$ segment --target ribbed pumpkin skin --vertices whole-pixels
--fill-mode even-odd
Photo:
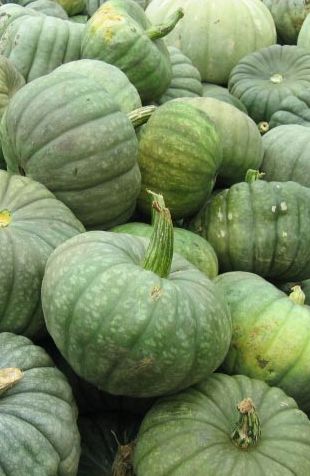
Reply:
[[[42,14],[30,8],[27,9],[20,5],[12,3],[8,3],[0,6],[0,37],[1,37],[11,22],[18,18],[22,16],[41,16]]]
[[[18,71],[13,64],[5,56],[0,56],[0,118],[2,118],[5,109],[9,103],[11,98],[19,89],[25,85],[25,81],[22,75]]]
[[[8,331],[33,337],[42,332],[45,327],[40,300],[41,286],[46,262],[48,257],[57,246],[71,237],[84,231],[82,224],[77,220],[66,206],[55,198],[44,186],[25,177],[13,176],[4,171],[0,171],[0,258],[1,262],[0,283],[0,332]],[[11,222],[5,226],[3,222],[3,210],[11,211]]]
[[[57,73],[40,78],[28,84],[14,95],[8,107],[2,124],[3,151],[10,171],[14,173],[23,173],[47,186],[57,197],[67,205],[87,227],[110,227],[127,221],[134,209],[137,196],[140,190],[140,173],[137,162],[138,145],[133,126],[127,117],[101,86],[88,78],[70,73]]]
[[[98,59],[113,64],[122,70],[128,77],[130,81],[137,89],[143,101],[149,101],[160,97],[168,87],[172,76],[171,64],[168,51],[162,39],[152,41],[147,34],[147,30],[152,26],[146,17],[141,7],[132,0],[110,0],[102,5],[89,20],[83,35],[81,50],[82,58]]]
[[[248,169],[259,169],[263,158],[263,149],[262,138],[254,121],[247,115],[228,103],[212,98],[184,98],[179,99],[200,109],[206,113],[214,123],[220,136],[223,152],[223,158],[222,163],[218,171],[218,181],[222,184],[228,185],[243,181]]]
[[[217,255],[221,272],[238,270],[256,273],[264,277],[276,279],[283,281],[306,279],[310,276],[310,240],[308,231],[310,224],[310,190],[294,182],[267,182],[260,180],[253,183],[239,183],[212,196],[199,213],[191,222],[190,229],[205,237],[212,245]]]
[[[68,14],[70,16],[76,15],[77,14],[82,13],[86,6],[86,0],[57,0],[57,1],[64,9]]]
[[[308,13],[310,13],[310,4],[309,0],[262,0],[272,14],[277,30],[278,36],[284,44],[296,44],[299,32]]]
[[[173,47],[168,47],[172,68],[172,79],[170,85],[163,95],[157,101],[160,105],[175,98],[184,97],[197,97],[202,96],[202,86],[200,73],[196,67],[194,67],[190,59],[177,48]]]
[[[9,333],[0,333],[0,368],[7,368],[17,367],[23,371],[23,378],[13,387],[0,396],[1,414],[0,419],[1,429],[5,437],[1,443],[2,452],[0,458],[1,476],[27,476],[31,475],[50,476],[76,476],[80,452],[79,435],[76,422],[77,414],[70,387],[62,373],[55,367],[52,361],[43,349],[32,344],[30,340],[23,336],[19,336]]]
[[[31,8],[31,9],[39,12],[49,16],[60,18],[64,20],[68,20],[68,16],[66,12],[61,5],[57,1],[53,0],[37,0],[30,2],[27,6],[27,8]]]
[[[310,95],[308,90],[302,90],[299,94],[295,95],[290,95],[286,97],[282,100],[278,110],[272,115],[269,124],[269,128],[271,129],[282,125],[297,124],[307,127],[310,127]]]
[[[150,214],[150,198],[146,190],[150,189],[164,194],[166,204],[174,218],[180,218],[192,215],[197,212],[212,191],[218,170],[222,162],[222,149],[219,136],[213,123],[206,113],[189,104],[182,103],[178,98],[160,106],[152,115],[146,124],[139,140],[139,163],[142,179],[141,191],[138,201],[138,207],[146,214]]]
[[[62,65],[53,72],[69,72],[83,75],[84,76],[96,81],[110,94],[123,112],[129,112],[137,108],[141,107],[141,99],[135,87],[130,82],[124,73],[118,68],[110,64],[98,60],[80,59],[82,60],[72,61]]]
[[[298,46],[278,45],[273,45],[250,54],[240,60],[238,64],[231,72],[228,83],[229,91],[244,103],[250,116],[257,122],[264,121],[269,121],[273,113],[279,109],[282,100],[290,94],[297,94],[310,87],[310,53]]]
[[[215,277],[218,273],[218,262],[217,257],[211,245],[204,239],[200,237],[200,236],[185,229],[174,227],[174,252],[178,253],[190,262],[211,279]],[[153,228],[152,226],[141,222],[131,222],[113,228],[111,231],[121,233],[127,233],[136,236],[140,236],[150,238],[152,234]]]
[[[179,255],[174,255],[171,271],[167,279],[161,278],[152,272],[144,270],[141,266],[145,255],[147,240],[129,235],[106,232],[93,231],[81,235],[80,239],[69,240],[53,254],[47,265],[42,290],[43,309],[48,330],[57,346],[77,374],[109,393],[140,397],[155,396],[177,391],[203,379],[219,366],[227,352],[231,335],[230,317],[223,297],[207,277]]]
[[[178,394],[160,399],[147,414],[140,428],[134,456],[134,466],[137,476],[186,476],[190,475],[201,476],[238,476],[248,474],[252,476],[289,476],[293,474],[300,476],[306,476],[310,471],[309,445],[310,439],[310,424],[306,415],[299,410],[293,399],[288,397],[279,388],[271,388],[263,382],[240,375],[232,377],[222,374],[214,374],[205,381]],[[257,446],[246,450],[237,448],[230,439],[230,435],[238,419],[237,404],[248,396],[253,400],[260,419],[262,431],[260,440]]]
[[[234,96],[230,94],[227,88],[215,84],[203,82],[202,84],[203,88],[203,92],[202,97],[209,97],[223,101],[228,103],[237,108],[243,112],[247,114],[246,108],[242,102]]]
[[[310,129],[299,125],[292,124],[276,127],[263,136],[264,156],[263,162],[260,170],[265,173],[264,180],[271,181],[292,181],[297,182],[306,187],[310,187],[310,163],[309,159],[310,149]]]
[[[28,82],[47,74],[63,63],[79,59],[80,55],[81,39],[84,28],[84,25],[41,14],[40,16],[23,16],[16,19],[9,24],[0,40],[0,53],[10,59],[25,79]]]
[[[230,71],[242,57],[251,52],[272,44],[276,43],[276,34],[274,22],[270,13],[260,0],[229,0],[229,5],[227,0],[173,0],[169,1],[157,0],[152,0],[146,10],[146,14],[153,24],[157,24],[162,22],[179,7],[184,8],[184,17],[166,38],[166,44],[181,49],[190,59],[200,72],[202,80],[218,84],[227,84]]]
[[[297,39],[297,45],[304,48],[308,51],[310,51],[310,16],[309,18],[308,14],[303,23]]]
[[[215,281],[225,295],[232,315],[233,325],[233,334],[230,349],[221,368],[226,372],[232,374],[242,374],[265,381],[269,384],[281,387],[286,393],[294,398],[302,410],[310,411],[310,371],[309,367],[310,351],[309,341],[310,333],[310,306],[296,304],[281,291],[271,284],[255,274],[240,272],[232,273],[225,273],[217,277]]]

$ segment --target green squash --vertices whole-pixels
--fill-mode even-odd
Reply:
[[[137,160],[138,144],[134,129],[130,120],[106,91],[96,81],[84,76],[67,72],[61,73],[47,75],[28,84],[15,94],[7,109],[1,125],[2,144],[9,171],[24,174],[42,183],[72,210],[85,226],[108,228],[127,221],[133,212],[140,189],[141,178]]]
[[[68,240],[63,246],[59,246],[47,264],[42,289],[43,309],[48,330],[59,350],[78,375],[106,391],[113,394],[141,397],[157,396],[181,390],[205,378],[219,366],[227,352],[231,336],[231,323],[225,300],[212,281],[186,260],[177,254],[173,255],[173,228],[168,210],[164,205],[162,197],[157,195],[153,201],[155,220],[154,232],[147,248],[148,240],[126,234],[107,232],[93,231],[82,234],[80,238]]]
[[[262,139],[256,124],[251,118],[232,105],[217,99],[204,97],[202,98],[183,98],[179,100],[185,102],[200,109],[206,113],[214,123],[220,136],[223,152],[223,158],[222,163],[218,171],[218,183],[228,185],[242,181],[248,169],[258,169],[262,163],[263,155],[263,148]]]
[[[250,54],[241,59],[230,74],[228,85],[230,92],[244,103],[247,109],[248,113],[257,123],[263,121],[268,122],[273,114],[280,108],[281,101],[289,95],[296,95],[310,86],[310,53],[304,49],[298,46],[278,45],[273,45]]]
[[[230,189],[226,189],[214,194],[190,224],[190,229],[196,232],[207,239],[214,248],[218,258],[220,271],[249,271],[268,278],[281,281],[298,280],[307,279],[310,275],[310,237],[309,233],[310,219],[310,190],[295,182],[267,182],[260,179],[251,183],[244,182],[233,185]]]
[[[152,0],[146,10],[146,14],[152,23],[156,24],[166,21],[177,8],[184,8],[184,17],[170,34],[165,38],[167,46],[174,46],[180,49],[192,62],[199,70],[203,81],[219,84],[227,84],[229,73],[242,57],[261,48],[274,44],[276,40],[276,32],[274,22],[270,13],[263,3],[259,0],[172,0],[168,1]]]
[[[84,28],[84,25],[41,14],[40,16],[22,16],[17,18],[8,25],[0,40],[0,53],[10,59],[25,79],[28,82],[47,74],[63,63],[79,59],[80,55],[81,39]]]
[[[310,17],[309,12],[305,19],[300,30],[297,40],[297,45],[304,48],[308,51],[310,50]]]
[[[39,12],[30,8],[24,8],[23,6],[13,3],[7,3],[9,4],[0,5],[0,39],[11,22],[18,18],[22,16],[39,16],[43,15]]]
[[[304,413],[300,411],[292,398],[287,397],[283,391],[277,388],[271,388],[263,382],[240,375],[232,377],[222,374],[214,374],[206,380],[180,393],[159,399],[143,420],[139,433],[133,459],[136,476],[190,476],[242,476],[246,475],[257,476],[305,476],[310,473],[310,422]]]
[[[196,97],[202,96],[202,86],[200,74],[197,68],[193,66],[192,61],[177,48],[173,47],[168,47],[172,69],[172,78],[169,87],[161,97],[157,101],[157,103],[162,104],[175,98],[184,97]]]
[[[87,24],[83,37],[81,49],[82,58],[98,59],[113,64],[122,70],[128,77],[130,81],[137,89],[143,101],[150,101],[161,96],[169,86],[172,77],[172,73],[169,53],[161,37],[171,30],[182,15],[182,11],[177,11],[173,18],[169,20],[168,25],[153,26],[146,17],[142,8],[134,0],[110,0],[102,5],[91,18]]]
[[[98,60],[80,59],[82,60],[72,61],[62,65],[53,72],[69,72],[83,75],[91,80],[95,80],[101,86],[110,94],[123,112],[129,112],[142,106],[140,97],[135,87],[130,82],[125,74],[118,68],[110,64]]]
[[[70,238],[84,231],[82,224],[77,220],[66,206],[55,198],[44,186],[28,178],[15,175],[11,175],[4,171],[0,171],[0,259],[1,263],[0,282],[0,332],[12,332],[32,337],[42,333],[45,327],[43,317],[40,297],[42,280],[47,259],[53,250],[60,244]]]
[[[309,412],[310,408],[310,371],[309,367],[310,351],[309,343],[310,329],[310,307],[300,302],[298,292],[292,293],[289,297],[273,285],[257,275],[243,272],[223,273],[215,279],[216,284],[225,295],[231,312],[233,323],[233,334],[230,348],[221,369],[230,374],[242,374],[265,381],[271,385],[281,387],[286,393],[294,398],[302,410]]]
[[[76,476],[80,452],[80,439],[76,422],[77,413],[70,386],[61,372],[55,368],[53,362],[42,348],[34,345],[28,338],[8,333],[0,333],[0,398],[1,412],[0,416],[1,430],[5,436],[2,440],[0,463],[2,475],[27,476],[31,475],[50,476]]]
[[[261,170],[264,174],[264,180],[271,181],[292,181],[297,182],[306,187],[310,187],[310,163],[309,159],[310,147],[310,129],[300,125],[293,124],[276,127],[263,136],[264,156]]]
[[[211,279],[218,275],[218,262],[217,257],[211,245],[202,237],[185,229],[174,227],[174,250],[185,258]],[[133,222],[117,226],[109,230],[118,233],[127,233],[136,236],[140,236],[150,238],[152,234],[153,228],[151,225],[140,222]]]
[[[57,0],[57,1],[63,8],[67,13],[70,16],[76,15],[82,13],[84,10],[86,6],[86,0]]]
[[[90,17],[98,10],[101,5],[107,1],[108,0],[86,0],[86,7],[85,11],[86,11],[89,17]],[[148,3],[148,0],[133,0],[144,9],[145,9]]]
[[[144,127],[139,140],[139,165],[142,177],[141,193],[138,199],[138,208],[145,214],[150,214],[150,200],[147,188],[164,194],[167,205],[174,219],[190,216],[198,211],[212,191],[219,168],[222,162],[222,148],[220,138],[214,125],[206,113],[191,105],[175,99],[160,106],[152,115]]]
[[[203,92],[202,97],[209,97],[223,101],[228,103],[237,108],[241,111],[247,114],[246,108],[242,102],[234,96],[230,94],[227,88],[215,84],[203,82],[202,84],[203,88]]]
[[[277,111],[273,113],[270,119],[269,126],[270,129],[283,125],[298,124],[306,127],[310,127],[310,95],[307,89],[295,95],[289,95],[282,100],[279,107]]]
[[[57,2],[54,0],[36,0],[27,4],[26,8],[31,8],[31,9],[39,12],[49,16],[60,18],[64,20],[68,20],[68,15],[61,5]]]
[[[70,21],[82,24],[86,24],[88,20],[88,15],[76,15],[69,17],[69,21]]]
[[[299,32],[307,15],[310,13],[310,4],[309,0],[262,0],[272,14],[276,27],[279,39],[285,44],[296,44]]]

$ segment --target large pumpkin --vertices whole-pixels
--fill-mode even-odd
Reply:
[[[167,20],[176,8],[182,7],[184,11],[184,17],[174,29],[166,38],[167,45],[177,47],[187,55],[200,72],[203,81],[207,81],[219,84],[226,84],[231,70],[243,56],[251,52],[276,43],[276,32],[274,22],[270,13],[263,3],[259,0],[165,0],[152,0],[146,10],[146,14],[151,21],[156,24]]]
[[[162,197],[154,199],[155,226],[151,241],[146,251],[147,241],[139,237],[118,233],[94,231],[85,233],[78,239],[69,240],[57,249],[47,265],[42,290],[44,313],[49,332],[63,355],[78,374],[98,387],[111,393],[132,396],[155,396],[177,391],[203,379],[219,366],[227,352],[231,335],[231,322],[224,298],[206,276],[176,253],[172,261],[173,245],[172,225],[168,210],[163,206]]]
[[[232,377],[222,374],[214,374],[205,381],[178,394],[159,399],[143,420],[138,436],[136,448],[134,452],[134,468],[137,476],[186,476],[190,475],[201,476],[243,476],[247,474],[254,476],[288,476],[292,475],[303,476],[310,474],[310,423],[306,415],[299,410],[294,400],[277,388],[271,388],[263,382],[240,375]]]
[[[31,475],[50,476],[76,476],[80,451],[80,439],[76,422],[77,413],[70,386],[61,372],[54,365],[52,361],[43,349],[32,344],[30,340],[23,336],[19,336],[9,333],[0,333],[0,403],[1,409],[0,420],[1,430],[4,436],[1,443],[0,467],[2,475],[27,476]]]
[[[269,122],[269,128],[271,129],[283,125],[298,124],[306,127],[310,127],[310,96],[309,91],[305,89],[296,94],[289,95],[282,100],[279,107],[272,115]]]

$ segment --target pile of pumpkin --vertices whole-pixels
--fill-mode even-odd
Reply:
[[[310,460],[310,145],[310,5],[305,0],[57,0],[23,0],[0,5],[0,139],[1,143],[0,198],[0,422],[1,431],[0,476],[161,476],[310,475]]]

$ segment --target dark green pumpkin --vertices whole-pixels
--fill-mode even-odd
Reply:
[[[174,227],[174,250],[185,258],[211,279],[215,277],[218,273],[218,262],[217,257],[211,245],[204,239],[188,230],[176,227]],[[133,222],[117,226],[110,230],[114,232],[127,233],[132,235],[150,238],[153,231],[153,226],[140,222]]]
[[[68,15],[67,13],[57,1],[53,0],[36,0],[29,3],[28,3],[26,7],[49,16],[60,18],[64,20],[68,20]]]
[[[203,89],[202,97],[209,97],[223,101],[228,103],[237,108],[243,112],[247,114],[247,111],[245,106],[241,101],[231,94],[229,93],[228,89],[222,86],[210,83],[204,82],[202,83]]]
[[[232,374],[242,374],[265,381],[271,385],[281,387],[286,393],[294,398],[301,409],[308,412],[310,408],[310,371],[309,367],[310,351],[309,343],[310,329],[310,306],[299,304],[292,294],[291,299],[273,285],[255,274],[240,272],[232,272],[220,275],[215,281],[217,286],[224,292],[231,312],[233,323],[233,333],[231,345],[222,367],[225,372]]]
[[[250,54],[241,59],[239,63],[234,67],[230,74],[228,86],[231,93],[243,102],[247,109],[248,113],[257,123],[263,121],[268,122],[274,112],[278,110],[282,100],[290,94],[295,95],[310,87],[310,52],[298,46],[281,45],[273,45]]]
[[[147,189],[163,193],[168,208],[174,218],[181,218],[192,215],[197,212],[213,189],[217,173],[222,162],[222,148],[219,135],[213,123],[207,114],[190,104],[184,103],[179,100],[175,99],[160,106],[152,115],[146,124],[139,139],[139,165],[142,177],[141,191],[138,201],[138,207],[145,214],[150,214],[150,200]]]
[[[65,205],[59,201],[42,185],[28,178],[15,175],[11,175],[4,171],[0,171],[0,259],[1,263],[0,282],[0,332],[8,331],[33,337],[43,332],[44,326],[40,297],[42,281],[46,262],[49,255],[57,246],[71,237],[84,231],[84,228]]]
[[[127,221],[134,210],[137,196],[140,191],[140,173],[137,161],[138,145],[134,129],[128,117],[106,91],[95,81],[81,75],[66,72],[47,75],[28,84],[14,95],[6,111],[1,133],[4,154],[10,171],[26,175],[44,184],[75,213],[85,226],[107,228]]]
[[[159,399],[146,416],[141,425],[134,454],[134,468],[137,476],[221,476],[268,476],[305,476],[310,473],[310,423],[305,414],[298,409],[295,401],[278,388],[271,388],[263,382],[240,375],[231,377],[223,374],[214,374],[204,381],[178,394]]]
[[[190,228],[208,240],[214,248],[219,260],[220,271],[249,271],[273,279],[283,281],[306,279],[310,276],[310,237],[309,233],[310,219],[310,190],[295,182],[267,182],[260,179],[252,183],[243,182],[235,185],[212,196],[199,213],[192,221]]]
[[[98,59],[113,64],[122,70],[137,89],[143,101],[149,101],[160,97],[169,86],[172,76],[172,70],[168,51],[161,37],[167,33],[163,28],[153,26],[144,13],[143,9],[134,0],[110,0],[102,5],[91,18],[86,27],[82,42],[81,52],[82,58]],[[170,23],[175,24],[181,15],[177,15]]]
[[[76,476],[80,452],[80,439],[76,422],[77,413],[70,386],[64,376],[54,365],[50,358],[43,349],[32,344],[30,340],[23,336],[19,336],[9,333],[0,333],[0,383],[1,387],[0,400],[1,411],[0,418],[1,429],[4,436],[1,443],[2,452],[0,457],[1,475],[27,476],[31,475],[50,476]],[[4,370],[10,368],[14,371],[9,373]],[[9,380],[11,376],[11,386]]]
[[[279,107],[277,111],[273,113],[270,119],[269,126],[270,129],[283,125],[296,124],[308,127],[310,126],[310,95],[307,89],[295,95],[289,95],[282,100]]]

